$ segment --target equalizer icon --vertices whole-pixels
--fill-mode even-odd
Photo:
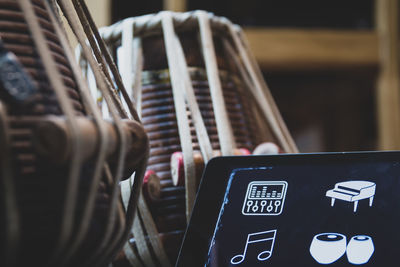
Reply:
[[[247,190],[245,199],[243,204],[242,213],[244,215],[277,215],[281,214],[284,206],[284,202],[288,185],[286,181],[254,181],[249,183]]]

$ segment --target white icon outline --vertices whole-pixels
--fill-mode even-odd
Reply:
[[[353,210],[354,214],[356,212],[358,207],[358,203],[360,200],[369,199],[369,207],[372,207],[376,189],[376,184],[372,182],[368,181],[358,180],[351,180],[353,181],[348,181],[336,183],[334,188],[327,191],[325,195],[331,198],[331,207],[333,207],[336,199],[340,200],[354,203]]]
[[[242,208],[242,214],[246,216],[277,216],[281,214],[283,210],[288,186],[288,183],[285,181],[253,181],[248,184],[244,201]],[[279,185],[283,186],[282,191],[274,195],[270,195],[266,191],[268,186],[273,186],[275,185]],[[263,186],[263,192],[256,191],[255,186]],[[260,209],[260,213],[256,212]],[[252,212],[250,212],[250,207],[251,209]]]
[[[352,264],[359,265],[367,264],[374,253],[375,249],[373,241],[371,237],[367,235],[356,235],[352,237],[348,243],[345,235],[337,233],[327,232],[329,233],[321,233],[314,236],[310,246],[309,251],[314,260],[320,264],[328,265],[333,263],[340,259],[345,253],[348,261]]]
[[[242,254],[238,254],[232,257],[230,263],[234,265],[240,264],[241,263],[245,260],[248,246],[253,243],[266,242],[272,240],[272,242],[269,250],[265,250],[260,253],[258,253],[257,258],[260,261],[264,261],[269,259],[272,255],[274,247],[277,230],[275,229],[276,230],[260,231],[262,232],[251,233],[247,235],[247,237],[244,249]],[[269,237],[252,240],[252,237],[263,236],[261,235],[270,234],[272,233],[272,237]],[[267,253],[269,254],[265,257],[262,256]],[[239,261],[235,261],[235,259],[240,259]]]

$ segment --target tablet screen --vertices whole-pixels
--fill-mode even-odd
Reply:
[[[306,154],[306,160],[285,159],[275,160],[266,160],[264,164],[255,164],[247,159],[248,164],[236,164],[241,167],[236,168],[228,164],[218,164],[230,170],[226,173],[224,191],[216,193],[222,195],[213,219],[204,217],[204,222],[213,224],[212,231],[208,232],[206,253],[202,256],[204,260],[199,266],[223,267],[228,266],[351,266],[355,265],[370,266],[398,266],[400,262],[399,252],[400,236],[400,164],[397,160],[378,158],[361,159],[356,155],[347,159],[329,160],[313,157],[308,160]],[[211,170],[203,175],[203,179],[218,179]],[[256,162],[263,162],[259,157]],[[199,194],[207,194],[200,190]]]

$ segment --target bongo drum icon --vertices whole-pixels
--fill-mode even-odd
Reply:
[[[143,187],[143,198],[138,207],[140,218],[134,225],[130,242],[124,248],[124,261],[136,266],[138,260],[148,266],[154,266],[154,262],[168,263],[175,262],[190,213],[203,168],[209,159],[217,155],[247,154],[260,144],[268,141],[275,142],[284,152],[297,152],[296,147],[279,113],[255,60],[249,51],[247,43],[240,28],[224,18],[202,11],[179,13],[165,12],[126,19],[108,27],[100,29],[101,34],[117,63],[123,81],[128,89],[131,100],[137,109],[149,138],[150,150],[148,165],[148,176]],[[93,94],[99,96],[98,105],[102,106],[103,97],[98,93],[91,69],[88,66],[85,70]],[[87,66],[87,62],[81,57],[81,66]],[[77,55],[82,54],[78,48]],[[108,111],[104,108],[104,115]]]
[[[323,264],[331,264],[339,259],[345,254],[347,242],[346,241],[346,236],[336,233],[324,233],[314,236],[310,248],[310,252],[312,256],[318,263]]]
[[[336,233],[323,233],[315,236],[312,241],[310,248],[310,254],[318,263],[323,264],[330,264],[335,262],[341,258],[345,253],[349,262],[356,265],[366,264],[374,253],[374,245],[371,237],[366,235],[359,235],[353,236],[347,245],[346,240],[346,236]]]
[[[370,236],[362,235],[356,235],[350,239],[349,243],[347,247],[347,251],[346,253],[348,260],[350,263],[358,265],[367,263],[373,254],[374,252],[374,245],[371,237]]]

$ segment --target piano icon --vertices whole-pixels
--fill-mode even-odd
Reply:
[[[354,207],[353,211],[356,212],[357,210],[359,200],[369,199],[369,206],[372,206],[375,193],[376,185],[375,183],[367,181],[349,181],[345,182],[336,183],[334,189],[329,190],[326,192],[326,196],[331,198],[331,206],[334,206],[335,200],[337,199],[349,202],[354,202]]]

